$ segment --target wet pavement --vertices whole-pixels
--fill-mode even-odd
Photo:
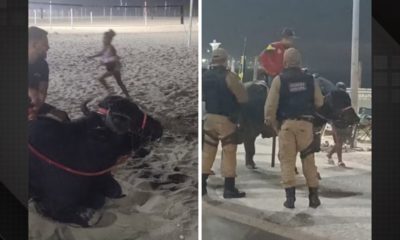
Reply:
[[[251,226],[243,224],[220,217],[212,213],[203,214],[202,229],[202,239],[205,240],[253,240],[290,240],[289,238],[285,238],[275,234],[267,232]]]
[[[210,176],[208,189],[209,195],[204,200],[203,209],[208,209],[222,218],[227,218],[223,215],[231,215],[229,221],[238,221],[232,217],[240,218],[241,224],[245,223],[275,234],[298,240],[304,239],[361,240],[371,239],[371,151],[344,151],[343,158],[347,166],[346,168],[327,164],[326,152],[316,153],[316,163],[322,178],[320,182],[320,196],[322,204],[318,209],[308,208],[308,192],[302,172],[300,158],[297,163],[297,167],[300,173],[297,177],[296,198],[296,208],[292,210],[284,208],[282,204],[285,199],[285,194],[280,182],[280,170],[279,161],[276,157],[276,167],[271,167],[271,151],[272,139],[261,139],[256,140],[256,153],[255,159],[258,169],[250,170],[244,166],[244,149],[242,145],[238,147],[237,187],[248,194],[246,198],[226,200],[222,198],[223,188],[223,179],[220,175],[220,151],[214,166],[215,176]],[[223,225],[227,223],[218,218],[214,218],[214,222],[221,221]],[[273,238],[246,238],[250,239],[275,239]],[[243,235],[235,234],[238,238]],[[280,227],[280,231],[273,231]],[[335,163],[337,161],[334,154]]]

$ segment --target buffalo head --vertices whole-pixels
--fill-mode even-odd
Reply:
[[[118,135],[130,134],[141,138],[141,140],[147,140],[154,141],[160,139],[163,133],[163,128],[160,122],[145,113],[132,101],[126,98],[118,96],[108,96],[98,103],[98,108],[95,114],[100,115],[105,127],[106,127]],[[90,100],[86,100],[81,106],[82,112],[87,116],[93,112],[88,109],[87,104]]]

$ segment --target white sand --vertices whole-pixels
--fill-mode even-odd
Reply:
[[[162,141],[153,147],[152,153],[143,159],[131,160],[115,172],[115,176],[121,184],[127,197],[117,200],[109,200],[104,209],[104,220],[98,227],[88,229],[71,227],[39,216],[30,205],[29,227],[30,239],[51,240],[61,239],[68,240],[92,240],[173,239],[197,239],[198,216],[197,187],[197,153],[198,149],[197,134],[197,114],[198,110],[197,91],[197,41],[193,41],[194,45],[191,49],[185,48],[186,38],[185,32],[156,33],[120,33],[115,29],[117,33],[113,43],[122,59],[123,66],[122,75],[123,80],[134,100],[151,114],[165,124],[166,130]],[[94,54],[102,48],[102,33],[69,33],[63,30],[56,33],[52,30],[49,35],[50,49],[48,55],[50,71],[50,81],[48,102],[68,112],[73,119],[81,116],[79,106],[82,101],[88,98],[94,98],[92,106],[107,93],[95,79],[105,70],[96,68],[98,60],[86,60],[86,56]],[[118,94],[123,94],[111,77],[108,82]],[[192,37],[197,40],[197,31]]]

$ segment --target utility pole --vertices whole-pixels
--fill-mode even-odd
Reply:
[[[51,0],[49,2],[49,23],[51,27],[52,25],[52,4]]]
[[[243,52],[241,58],[241,67],[239,71],[239,74],[238,74],[241,81],[243,81],[245,75],[246,67],[246,56],[245,58],[246,53],[247,37],[245,37],[244,40]]]
[[[257,79],[258,75],[258,56],[256,56],[254,60],[253,71],[253,81],[259,80]]]
[[[353,108],[354,108],[357,113],[358,111],[358,91],[360,79],[359,78],[360,76],[359,69],[359,10],[360,0],[353,0],[353,10],[352,33],[352,44],[351,67],[351,97]]]
[[[358,91],[360,83],[360,79],[361,73],[360,74],[359,53],[359,10],[360,0],[353,0],[353,9],[352,32],[352,45],[351,68],[351,94],[352,106],[358,114],[359,109],[358,108]],[[355,136],[352,143],[353,147],[357,147],[357,139]]]
[[[191,46],[191,42],[192,30],[192,20],[193,4],[193,0],[190,0],[190,14],[189,29],[188,45],[189,48]]]
[[[126,20],[127,14],[127,2],[125,2],[124,16],[125,21]]]
[[[145,26],[147,26],[147,1],[145,1],[144,4],[144,14]]]
[[[231,63],[231,72],[235,73],[235,60],[236,59],[232,58]]]
[[[73,10],[74,9],[70,8],[70,18],[71,28],[73,28]]]

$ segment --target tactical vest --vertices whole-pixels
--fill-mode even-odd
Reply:
[[[281,84],[280,89],[279,105],[277,115],[277,119],[280,121],[291,118],[295,118],[299,117],[303,115],[313,115],[315,110],[314,99],[314,78],[310,75],[304,73],[299,69],[292,68],[288,69],[285,69],[280,75]]]
[[[209,70],[203,74],[203,80],[202,84],[203,88],[203,97],[206,104],[206,109],[207,113],[222,115],[228,117],[233,117],[236,113],[238,109],[238,104],[236,98],[227,86],[226,79],[228,72],[225,67],[215,67]]]

